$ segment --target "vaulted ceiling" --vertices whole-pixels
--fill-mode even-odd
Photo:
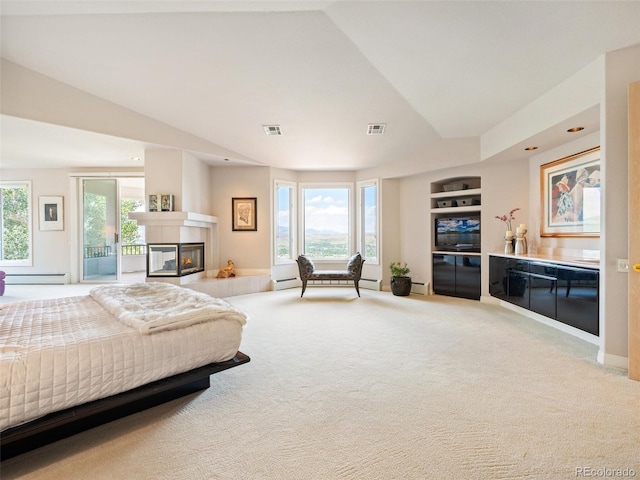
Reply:
[[[111,1],[2,1],[2,58],[209,142],[211,149],[193,153],[213,163],[228,159],[233,164],[255,164],[302,170],[351,170],[377,166],[430,149],[437,141],[480,136],[606,52],[640,44],[640,2],[636,1],[259,1]],[[139,139],[126,139],[2,115],[2,167],[132,166],[130,158],[142,155],[143,149],[154,145]],[[367,126],[376,123],[387,124],[383,135],[367,135]],[[282,136],[265,136],[263,125],[280,125]]]

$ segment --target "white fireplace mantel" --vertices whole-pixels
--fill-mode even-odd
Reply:
[[[171,212],[133,212],[129,213],[129,218],[137,221],[139,225],[150,226],[168,226],[179,227],[183,226],[190,227],[208,228],[218,223],[218,217],[192,212],[173,211]]]

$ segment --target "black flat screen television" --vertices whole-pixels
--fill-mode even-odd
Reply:
[[[435,218],[435,246],[437,250],[454,251],[480,252],[480,216],[465,216],[463,217]]]

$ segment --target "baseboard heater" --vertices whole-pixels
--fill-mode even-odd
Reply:
[[[70,273],[52,274],[11,274],[7,273],[5,278],[6,284],[11,285],[64,285],[70,283]]]
[[[276,291],[293,288],[297,287],[301,287],[301,281],[297,278],[288,278],[286,279],[272,280],[273,290]]]
[[[428,293],[429,288],[429,284],[422,283],[418,282],[412,282],[412,284],[411,293],[418,294],[427,295]]]
[[[381,290],[381,280],[379,279],[369,279],[361,278],[359,283],[359,287],[361,288],[379,291]]]

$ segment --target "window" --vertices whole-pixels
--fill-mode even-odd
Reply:
[[[303,218],[303,250],[305,254],[317,259],[347,259],[352,250],[351,233],[351,197],[352,185],[334,185],[306,185],[301,188],[304,205]]]
[[[7,266],[31,265],[31,239],[32,235],[31,228],[31,182],[0,182],[0,264]]]
[[[295,240],[295,233],[296,229],[295,225],[296,213],[295,203],[296,184],[288,182],[280,181],[276,180],[274,188],[275,194],[274,205],[276,214],[274,215],[275,221],[275,264],[286,263],[289,261],[293,261],[296,255]]]
[[[379,239],[378,230],[378,187],[377,180],[372,180],[358,183],[359,194],[358,199],[358,248],[364,259],[371,263],[378,264]]]

